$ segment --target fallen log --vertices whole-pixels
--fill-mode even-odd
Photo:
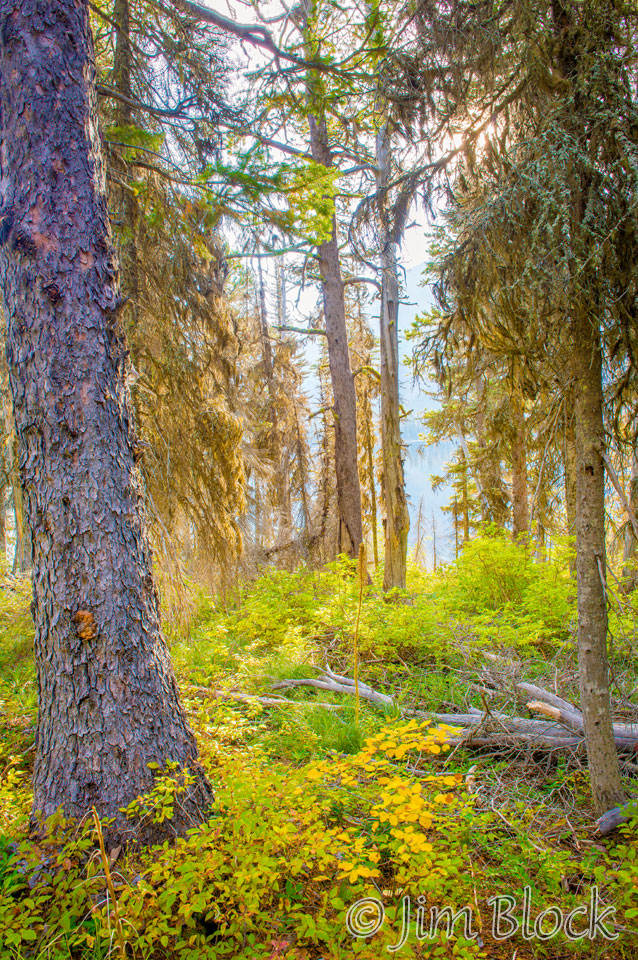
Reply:
[[[345,709],[342,705],[315,701],[300,701],[292,700],[282,697],[268,697],[231,691],[224,691],[206,687],[190,685],[189,689],[216,699],[232,700],[250,703],[258,703],[263,706],[270,707],[284,707],[288,706],[309,707],[318,707],[334,711]]]
[[[272,689],[286,689],[296,687],[306,686],[337,693],[355,694],[355,683],[353,679],[333,673],[329,667],[323,668],[315,667],[324,676],[320,678],[296,679],[288,679],[272,684]],[[380,693],[364,683],[358,682],[360,698],[387,706],[394,706],[394,701],[391,696]]]
[[[634,798],[626,804],[622,806],[613,808],[602,815],[596,822],[597,833],[603,837],[610,834],[623,824],[627,822],[638,813],[638,800]]]
[[[520,691],[535,698],[526,704],[531,713],[540,713],[545,719],[514,717],[502,713],[469,708],[469,713],[436,713],[399,707],[391,696],[380,692],[359,681],[359,697],[374,703],[397,707],[404,716],[428,718],[439,723],[465,728],[463,733],[450,738],[450,743],[476,747],[491,747],[500,748],[517,744],[524,745],[531,749],[576,751],[584,746],[584,730],[582,713],[572,704],[553,693],[533,684],[522,682],[516,685]],[[272,685],[274,689],[306,686],[341,694],[355,695],[354,679],[334,673],[327,665],[325,668],[314,667],[321,675],[317,678],[288,679]],[[638,752],[638,724],[616,723],[613,728],[617,748],[624,752]]]
[[[516,685],[522,692],[533,694],[540,702],[532,702],[527,704],[528,710],[539,712],[558,720],[574,732],[584,735],[584,725],[581,711],[567,701],[544,689],[528,683],[520,683]],[[631,723],[615,722],[613,726],[614,736],[617,744],[630,749],[638,749],[638,723]],[[547,704],[554,710],[550,713],[547,708]]]

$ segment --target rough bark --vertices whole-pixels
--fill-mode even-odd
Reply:
[[[28,573],[31,568],[31,545],[30,532],[25,521],[24,510],[24,502],[18,463],[17,439],[15,429],[6,365],[3,358],[2,369],[2,380],[3,408],[6,440],[4,451],[5,468],[10,490],[10,498],[14,516],[14,535],[15,539],[12,562],[12,573],[18,575]]]
[[[7,354],[26,510],[33,540],[33,604],[39,707],[34,774],[34,811],[46,816],[62,805],[67,815],[81,817],[92,804],[102,816],[115,817],[111,838],[128,836],[129,825],[119,810],[153,785],[154,774],[147,764],[173,762],[194,772],[195,782],[178,800],[173,824],[145,827],[144,840],[201,819],[211,793],[198,762],[196,742],[185,721],[167,649],[159,629],[158,605],[146,535],[127,382],[127,354],[118,321],[120,297],[108,216],[98,131],[92,41],[86,0],[0,0],[0,114],[2,133],[0,184],[0,270],[8,326]]]
[[[574,536],[576,531],[576,505],[577,501],[576,488],[576,448],[573,405],[570,390],[565,408],[564,463],[565,485],[565,499],[568,536]]]
[[[602,373],[602,356],[599,331],[588,316],[576,316],[572,322],[572,357],[575,405],[574,415],[577,463],[576,479],[577,507],[576,535],[577,543],[578,650],[580,693],[594,806],[598,814],[623,803],[625,797],[621,784],[618,758],[612,727],[607,646],[606,557],[604,516],[604,444]]]
[[[6,492],[7,488],[5,483],[0,488],[0,567],[4,569],[6,561]]]
[[[463,542],[467,543],[470,538],[469,509],[468,482],[468,465],[467,458],[463,449],[460,452],[461,474],[461,488],[462,498],[463,520]]]
[[[356,395],[354,379],[351,368],[347,334],[344,285],[341,270],[337,237],[336,217],[333,216],[331,238],[318,246],[318,259],[321,281],[331,383],[333,396],[335,440],[334,448],[339,528],[339,551],[356,558],[363,537],[362,526],[360,481],[358,472],[356,406]],[[311,115],[309,119],[312,155],[314,160],[326,167],[331,167],[333,163],[329,146],[325,118]]]
[[[364,408],[369,415],[365,417],[365,432],[364,439],[367,477],[369,486],[370,506],[370,521],[372,538],[374,566],[376,571],[379,565],[378,532],[377,497],[374,473],[374,439],[372,433],[371,417],[372,413],[368,395],[366,390]]]
[[[636,553],[638,542],[632,523],[628,522],[625,527],[623,553],[623,591],[628,594],[634,591],[638,584],[638,571],[635,565]],[[633,512],[634,516],[638,516],[638,455],[634,450],[629,486],[628,502]]]
[[[513,424],[513,430],[511,446],[512,478],[512,531],[514,539],[527,536],[529,525],[528,490],[527,455],[527,443],[524,404],[519,384],[515,382],[511,400],[511,405]]]
[[[405,588],[409,523],[409,515],[405,490],[401,433],[399,385],[399,348],[398,329],[399,291],[397,249],[403,232],[404,210],[401,206],[389,216],[386,199],[391,176],[391,127],[386,122],[378,132],[376,141],[378,218],[381,235],[380,264],[381,286],[380,340],[381,406],[381,429],[383,472],[383,491],[385,511],[384,589]]]
[[[488,399],[486,382],[484,373],[478,373],[476,381],[477,404],[475,418],[475,425],[478,453],[475,459],[479,493],[481,502],[481,521],[492,522],[502,529],[505,525],[508,511],[501,471],[501,463],[498,455],[488,437],[486,408]]]
[[[134,328],[139,322],[140,301],[140,267],[137,249],[137,228],[139,209],[137,197],[128,185],[129,175],[128,166],[120,154],[112,157],[113,167],[119,181],[114,187],[116,205],[126,228],[121,232],[119,252],[121,279],[123,294],[130,300],[127,310]],[[130,34],[130,9],[129,0],[114,0],[113,19],[116,25],[116,36],[113,66],[113,87],[123,98],[115,100],[115,121],[118,126],[127,127],[134,125],[134,117],[130,101],[134,99],[132,84],[132,52]],[[135,357],[133,362],[138,363],[140,358]]]

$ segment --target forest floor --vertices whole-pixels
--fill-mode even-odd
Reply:
[[[575,608],[566,547],[542,564],[502,536],[491,535],[468,543],[459,562],[434,575],[412,565],[406,594],[384,599],[376,575],[364,594],[358,636],[360,679],[395,699],[391,708],[363,702],[357,724],[353,697],[302,687],[284,691],[289,704],[264,705],[256,699],[234,700],[230,694],[276,697],[271,685],[282,679],[312,677],[315,665],[352,677],[359,588],[353,566],[342,560],[322,571],[270,572],[223,602],[194,591],[190,625],[167,629],[180,686],[216,796],[212,817],[184,839],[140,852],[112,851],[110,893],[98,852],[95,825],[52,823],[50,840],[34,843],[26,838],[36,705],[28,583],[5,577],[0,594],[0,952],[2,958],[241,958],[279,960],[358,957],[507,958],[636,957],[638,948],[638,819],[605,840],[596,835],[583,754],[539,753],[520,745],[498,753],[449,746],[455,730],[404,712],[466,713],[470,707],[526,716],[517,681],[531,681],[578,703],[574,639]],[[635,608],[610,590],[614,709],[618,719],[636,717]],[[150,817],[169,819],[181,787],[168,770],[140,805]],[[431,910],[464,913],[447,936],[445,914],[431,927]],[[624,763],[628,794],[638,795],[638,767]]]

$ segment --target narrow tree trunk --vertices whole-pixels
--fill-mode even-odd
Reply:
[[[434,511],[432,511],[432,532],[433,554],[433,572],[436,572],[437,568],[437,562],[436,539],[436,527],[435,520]]]
[[[379,214],[379,225],[384,233],[380,253],[381,282],[380,341],[381,393],[381,430],[385,516],[384,589],[405,588],[409,523],[409,514],[405,490],[400,416],[398,323],[399,291],[397,256],[398,241],[403,228],[395,222],[396,217],[389,217],[386,208],[386,196],[391,177],[391,128],[386,122],[377,135],[376,153],[377,165],[377,191]]]
[[[595,809],[598,815],[623,802],[625,797],[621,784],[618,758],[612,727],[607,646],[606,557],[604,515],[604,443],[602,376],[602,357],[599,333],[586,315],[573,320],[572,355],[573,359],[577,464],[576,482],[577,496],[577,549],[578,649],[581,705],[584,721],[591,785]]]
[[[11,572],[15,575],[23,575],[30,572],[32,564],[31,535],[25,515],[24,497],[17,463],[18,457],[17,449],[18,445],[16,438],[12,438],[11,442],[13,449],[13,461],[16,466],[12,472],[12,496],[14,517],[15,545]]]
[[[372,414],[372,408],[366,390],[364,408],[366,415],[364,440],[369,488],[371,518],[370,516],[373,550],[373,555],[375,570],[377,570],[379,565],[378,534],[378,518],[376,485],[374,475],[374,443],[370,419]]]
[[[6,495],[7,489],[6,484],[3,483],[0,489],[0,565],[4,571],[6,564],[6,503],[7,499]]]
[[[467,458],[462,448],[460,457],[461,463],[461,483],[462,497],[463,519],[463,543],[468,542],[470,537],[469,516],[468,476],[468,467]]]
[[[511,405],[513,424],[513,431],[511,447],[512,475],[512,531],[514,539],[527,536],[529,525],[528,490],[527,455],[527,443],[525,417],[523,397],[515,370],[514,383],[511,399]]]
[[[381,430],[383,465],[383,484],[385,511],[384,590],[395,588],[405,588],[409,518],[405,488],[401,434],[399,390],[398,311],[399,290],[395,256],[393,251],[384,251],[382,258],[382,299],[380,341],[381,377]]]
[[[337,238],[336,217],[332,216],[332,238],[318,246],[318,257],[321,279],[329,365],[334,407],[335,449],[335,463],[339,528],[339,551],[356,558],[362,538],[361,498],[358,462],[355,383],[350,364],[346,319],[344,286],[341,271]],[[332,159],[329,147],[325,118],[310,115],[309,119],[312,155],[315,161],[326,167],[332,167]]]
[[[306,542],[312,538],[312,525],[310,509],[308,498],[308,478],[306,464],[306,459],[304,443],[302,437],[297,407],[295,407],[296,444],[297,448],[297,456],[299,476],[299,483],[305,538]]]
[[[127,162],[119,155],[113,158],[113,165],[120,182],[114,189],[124,228],[121,232],[119,251],[121,280],[124,294],[131,301],[127,309],[134,329],[139,320],[140,272],[137,248],[137,226],[139,210],[137,197],[128,183],[129,173]],[[132,52],[130,34],[130,9],[129,0],[114,0],[113,19],[116,25],[116,34],[113,64],[113,87],[124,99],[115,99],[115,121],[120,128],[134,125],[133,110],[129,101],[133,99],[132,78]],[[134,356],[134,364],[139,363],[139,358]]]
[[[576,517],[577,495],[576,489],[577,481],[576,446],[573,401],[573,395],[571,391],[565,403],[564,456],[565,496],[567,527],[568,535],[574,536],[576,532]]]
[[[194,784],[181,796],[172,826],[180,830],[201,819],[211,793],[197,760],[197,746],[185,720],[167,650],[159,629],[158,605],[146,535],[126,377],[127,355],[117,318],[120,299],[109,225],[97,122],[94,61],[87,3],[74,0],[0,0],[2,157],[0,269],[8,327],[7,355],[27,516],[33,539],[33,588],[39,711],[34,772],[34,811],[46,816],[62,805],[67,815],[81,817],[93,803],[101,815],[116,818],[112,836],[127,836],[130,828],[119,810],[153,786],[154,773],[147,764],[173,761],[194,771]],[[167,831],[165,827],[150,824],[139,832],[144,839]]]
[[[638,585],[638,571],[635,566],[636,552],[638,543],[631,522],[625,526],[623,557],[623,592],[627,594],[632,593]],[[629,493],[628,498],[629,504],[633,511],[634,516],[638,516],[638,455],[634,449],[629,486]]]
[[[255,545],[258,551],[261,550],[262,544],[262,533],[261,529],[262,525],[261,518],[261,495],[259,482],[256,474],[255,473],[254,484],[254,531]]]
[[[3,358],[2,369],[2,382],[3,408],[6,438],[5,447],[5,465],[11,493],[10,498],[14,516],[14,533],[15,539],[11,570],[14,575],[24,574],[29,572],[31,568],[31,550],[30,535],[24,514],[24,504],[18,459],[18,445],[11,403],[7,369]]]

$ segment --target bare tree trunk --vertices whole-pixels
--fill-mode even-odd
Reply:
[[[567,535],[575,535],[576,529],[576,515],[577,495],[576,491],[577,475],[575,430],[573,406],[573,396],[570,390],[565,407],[564,453],[565,497],[567,525]]]
[[[257,475],[255,472],[254,483],[254,531],[255,545],[258,551],[261,550],[262,544],[262,536],[261,505],[261,492]]]
[[[511,398],[511,405],[513,424],[513,432],[511,448],[512,474],[512,530],[514,539],[527,536],[529,525],[528,490],[527,455],[527,444],[524,405],[522,393],[518,379],[517,371],[514,370],[514,385]]]
[[[14,530],[15,542],[11,567],[13,575],[28,573],[31,568],[31,551],[30,534],[25,520],[24,509],[24,501],[18,463],[18,446],[12,409],[8,378],[8,373],[3,357],[2,368],[2,382],[3,408],[6,438],[4,459],[6,473],[11,494],[10,498],[14,516]]]
[[[604,513],[604,456],[605,442],[603,421],[602,356],[599,332],[587,316],[579,316],[573,321],[572,354],[573,359],[577,464],[577,550],[578,646],[581,705],[584,721],[591,785],[595,809],[598,815],[623,802],[625,797],[621,784],[618,757],[612,729],[607,646],[606,560]]]
[[[435,520],[434,511],[432,511],[432,533],[433,555],[433,572],[436,572],[437,568],[437,562],[436,539],[436,527]]]
[[[625,529],[623,552],[623,591],[628,594],[634,591],[638,584],[638,570],[634,567],[638,542],[631,522],[627,522]],[[634,516],[638,516],[638,455],[634,449],[632,460],[632,465],[629,486],[629,493],[628,498],[629,504],[633,511]],[[634,564],[628,565],[631,560]]]
[[[476,471],[479,481],[479,491],[481,499],[481,521],[491,521],[501,528],[505,526],[508,511],[504,495],[500,461],[488,439],[485,408],[486,404],[486,383],[484,373],[479,373],[476,380],[477,404],[475,419],[476,438],[479,452],[476,461]]]
[[[6,562],[6,503],[7,499],[6,495],[7,491],[7,487],[4,482],[0,488],[0,566],[4,569]]]
[[[197,748],[180,703],[168,652],[159,629],[158,607],[145,528],[126,375],[127,355],[118,320],[120,298],[109,224],[97,121],[93,51],[87,4],[76,0],[0,0],[2,153],[0,270],[8,325],[7,355],[27,516],[33,539],[33,588],[39,711],[33,783],[35,812],[47,816],[62,805],[67,815],[80,817],[94,804],[101,815],[116,818],[111,837],[127,836],[130,826],[119,810],[153,786],[154,774],[147,764],[173,761],[194,773],[194,782],[180,799],[172,825],[149,825],[139,834],[146,839],[200,821],[211,793],[197,759]]]
[[[344,286],[341,271],[337,238],[336,217],[332,218],[332,237],[317,247],[323,299],[329,364],[334,406],[335,462],[339,527],[339,551],[356,558],[362,538],[361,499],[358,462],[355,383],[350,364],[346,319]],[[326,167],[332,167],[332,157],[329,147],[325,118],[311,115],[309,119],[312,155],[315,161]]]
[[[469,525],[469,508],[468,485],[468,467],[467,458],[462,448],[460,456],[462,470],[461,475],[462,504],[463,510],[463,543],[468,542],[470,538]]]
[[[397,256],[398,241],[403,231],[402,223],[396,223],[402,215],[389,216],[386,207],[386,196],[391,177],[391,129],[386,122],[377,135],[377,192],[379,212],[378,221],[383,233],[380,255],[381,279],[380,343],[381,389],[381,430],[383,469],[383,488],[385,513],[384,589],[405,588],[409,523],[409,515],[405,490],[400,414],[398,325],[399,291]]]
[[[308,477],[306,467],[306,458],[297,409],[295,406],[296,443],[297,445],[297,456],[299,475],[299,483],[305,539],[307,543],[312,537],[312,525],[310,509],[308,498]]]
[[[115,189],[118,203],[125,226],[121,235],[120,250],[120,270],[124,294],[130,299],[129,312],[134,326],[138,324],[140,305],[140,268],[137,249],[137,227],[139,208],[137,197],[127,183],[129,172],[126,162],[120,156],[112,158],[119,177],[120,183]],[[133,99],[132,78],[132,52],[130,36],[130,7],[129,0],[114,0],[113,19],[116,25],[116,37],[113,64],[113,88],[126,99],[116,99],[115,118],[118,126],[125,127],[133,125],[133,111],[129,101]],[[138,358],[134,357],[134,363],[138,364]]]
[[[376,485],[374,475],[374,444],[370,420],[372,409],[367,392],[366,391],[364,408],[367,414],[365,425],[365,435],[364,439],[370,498],[370,508],[371,514],[370,518],[373,548],[373,555],[375,570],[377,570],[379,565],[378,534],[378,522],[377,499]]]
[[[11,437],[13,467],[12,474],[12,495],[14,518],[15,542],[12,570],[13,575],[23,575],[29,573],[32,567],[32,560],[31,537],[25,514],[25,509],[23,491],[17,464],[18,460],[18,449],[17,438]]]

